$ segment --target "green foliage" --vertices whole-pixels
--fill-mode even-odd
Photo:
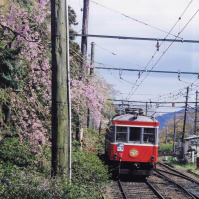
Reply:
[[[108,178],[107,172],[107,168],[99,158],[96,152],[88,152],[86,142],[82,151],[78,150],[80,143],[76,142],[76,147],[72,155],[73,159],[72,166],[72,180],[71,185],[68,181],[68,179],[58,178],[52,179],[50,175],[51,167],[51,149],[49,145],[46,145],[42,150],[42,154],[39,156],[32,151],[30,143],[24,138],[22,144],[17,134],[22,129],[11,126],[11,137],[6,137],[0,144],[0,198],[25,198],[29,199],[34,198],[69,198],[73,199],[82,198],[100,198],[99,193],[99,186],[101,190],[103,184],[107,182]],[[3,27],[0,30],[0,36],[4,36],[0,43],[0,74],[2,81],[0,87],[4,88],[11,87],[17,90],[18,86],[17,77],[29,78],[24,71],[18,70],[24,66],[28,65],[25,55],[19,58],[19,51],[22,49],[12,49],[12,40],[7,43],[10,38],[3,34],[4,32]],[[80,63],[82,63],[79,45],[72,41],[74,38],[70,36],[70,49],[71,63],[73,62],[71,73],[72,77],[79,75],[81,70]],[[9,104],[12,99],[7,91],[0,89],[0,99],[4,104]],[[99,137],[96,132],[85,134],[89,139],[95,138],[92,143],[97,149],[100,148]],[[49,35],[39,31],[43,44],[49,45]],[[36,0],[23,0],[24,7],[29,13],[31,10],[31,3]],[[70,21],[70,25],[76,25],[76,15],[72,9],[70,9],[71,20]],[[40,30],[46,30],[46,26],[49,24],[49,20],[42,24],[43,28]],[[49,50],[45,52],[44,57],[50,56],[50,47]],[[38,96],[37,106],[39,106],[42,101]],[[79,118],[77,117],[75,122],[79,123]],[[40,117],[41,120],[45,122],[45,118]],[[26,67],[27,71],[30,70],[30,67]],[[5,116],[0,111],[0,116]],[[42,60],[40,60],[39,65],[42,64]],[[12,110],[13,115],[17,113]],[[24,133],[28,134],[29,129]],[[19,115],[17,115],[17,120],[19,120]],[[19,92],[18,97],[22,96]],[[4,48],[7,44],[8,48]],[[21,1],[17,0],[16,3]],[[20,63],[20,67],[18,68],[19,63]],[[25,92],[26,95],[29,95]]]
[[[20,74],[19,65],[18,67],[15,63],[18,55],[20,51],[19,47],[18,49],[14,49],[10,48],[11,49],[1,48],[0,46],[0,79],[1,77],[0,87],[5,88],[10,87],[14,89],[18,89],[20,85],[16,79]]]
[[[107,169],[100,160],[95,153],[91,153],[84,151],[76,151],[73,155],[73,165],[72,180],[71,185],[67,180],[63,178],[58,178],[52,179],[50,176],[46,177],[41,173],[28,169],[24,167],[19,167],[15,165],[10,162],[6,164],[4,161],[0,161],[0,198],[22,198],[33,199],[52,198],[75,199],[90,198],[94,199],[100,198],[99,187],[102,188],[103,184],[107,182],[108,178],[107,173]]]
[[[10,162],[11,163],[20,166],[26,166],[30,165],[32,160],[32,156],[31,152],[29,152],[25,146],[20,144],[20,139],[18,138],[5,138],[2,142],[0,146],[0,158],[6,162]]]
[[[169,154],[171,154],[173,151],[173,145],[160,145],[158,151],[162,153]]]
[[[168,128],[167,129],[165,125],[161,131],[159,131],[159,135],[160,143],[165,143],[166,141],[166,133],[167,135],[167,143],[172,144],[173,140],[174,123],[174,119],[170,119],[166,124]],[[189,117],[187,117],[185,129],[185,138],[189,136],[187,135],[191,135],[195,134],[194,129],[194,124],[195,110],[191,109],[188,109],[187,115],[188,113]],[[180,113],[180,112],[176,114],[176,134],[176,139],[180,139],[182,138],[184,122],[184,113]],[[167,134],[166,132],[167,130]],[[191,118],[193,119],[190,119]]]
[[[99,131],[94,130],[85,128],[84,131],[84,143],[87,151],[92,152],[98,152],[103,151],[104,147],[104,135],[99,135]]]
[[[69,6],[68,5],[69,17],[69,23],[70,27],[72,25],[78,25],[78,22],[76,20],[76,14],[74,10]]]
[[[76,183],[86,184],[91,185],[93,184],[94,186],[102,183],[107,181],[108,180],[107,169],[108,169],[98,157],[96,152],[89,152],[84,150],[82,151],[74,152],[73,155],[73,182]],[[82,179],[81,180],[81,181],[78,180]]]
[[[17,136],[16,138],[6,138],[1,142],[0,149],[0,198],[22,198],[33,199],[52,198],[75,199],[90,198],[94,199],[100,198],[99,189],[102,189],[103,184],[107,183],[109,177],[107,173],[107,168],[99,158],[96,152],[88,152],[85,145],[84,150],[79,150],[80,143],[76,141],[73,143],[72,164],[72,180],[70,184],[67,179],[61,178],[51,178],[50,173],[50,168],[51,164],[49,160],[50,158],[50,151],[44,149],[44,153],[42,157],[38,157],[28,149],[28,144],[20,145],[20,140]]]
[[[189,170],[188,169],[195,173],[199,174],[199,170],[198,170],[196,165],[194,164],[186,164],[186,162],[184,160],[171,157],[168,158],[168,163],[174,166],[180,168],[185,169]]]
[[[12,165],[23,168],[23,167],[31,169],[37,171],[41,171],[48,174],[49,173],[51,168],[50,165],[51,152],[50,148],[44,148],[43,153],[40,157],[34,153],[30,150],[30,146],[29,144],[24,142],[23,145],[20,141],[20,138],[18,137],[13,138],[9,137],[6,138],[4,138],[0,145],[0,158],[4,164],[5,165]]]

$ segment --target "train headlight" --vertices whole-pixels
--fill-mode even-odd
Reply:
[[[118,155],[116,154],[114,154],[114,158],[116,159]]]
[[[151,156],[151,160],[153,163],[154,159],[154,156]]]

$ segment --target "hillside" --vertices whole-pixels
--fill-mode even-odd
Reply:
[[[157,121],[160,122],[159,129],[160,130],[162,130],[165,125],[166,127],[166,123],[170,120],[175,118],[174,117],[175,113],[173,113],[175,112],[171,113],[164,114],[160,116],[156,117]],[[180,110],[176,112],[176,114],[184,113],[184,109],[182,110]]]

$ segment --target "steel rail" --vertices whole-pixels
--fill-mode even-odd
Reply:
[[[177,174],[163,170],[159,169],[155,169],[158,171],[166,173],[172,175],[176,175],[174,176],[180,177],[195,183],[199,185],[199,182],[190,177],[183,174]]]
[[[154,38],[150,38],[134,37],[118,36],[105,35],[101,35],[87,34],[76,34],[70,33],[70,36],[74,36],[87,37],[104,38],[118,39],[129,40],[137,40],[152,41],[160,41],[171,42],[186,43],[199,43],[199,40],[186,40],[180,39],[182,40],[176,39],[166,39]]]
[[[119,178],[118,180],[118,184],[122,193],[124,199],[128,199],[127,195],[124,189],[120,180]]]
[[[166,198],[162,196],[155,188],[150,182],[146,180],[145,183],[146,181],[146,183],[155,194],[161,199],[165,199]]]
[[[169,166],[159,162],[157,163],[167,168],[172,171],[177,173],[182,176],[186,178],[190,178],[188,179],[191,180],[191,181],[197,183],[195,184],[199,184],[199,181],[197,181],[186,175],[170,167]],[[164,172],[165,172],[165,171],[164,170]]]
[[[187,172],[193,175],[194,175],[199,178],[199,174],[193,172],[189,170],[187,170]]]
[[[180,188],[184,191],[191,197],[194,199],[199,199],[199,197],[195,195],[186,189],[182,186],[176,182],[172,180],[160,172],[156,170],[153,170],[157,173],[155,175],[160,177],[163,178],[164,178],[169,181],[176,185],[176,186]]]

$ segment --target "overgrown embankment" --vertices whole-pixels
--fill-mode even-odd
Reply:
[[[32,151],[28,150],[29,145],[23,144],[21,146],[19,137],[15,139],[11,138],[5,138],[0,146],[0,198],[25,198],[29,199],[38,198],[75,198],[73,199],[82,198],[101,198],[100,194],[100,190],[103,186],[108,181],[107,168],[98,156],[98,150],[99,148],[91,150],[85,144],[83,149],[79,151],[79,143],[75,142],[73,147],[72,158],[72,180],[70,184],[68,179],[63,177],[51,178],[51,153],[50,148],[46,148],[44,153],[41,158],[34,154]]]

